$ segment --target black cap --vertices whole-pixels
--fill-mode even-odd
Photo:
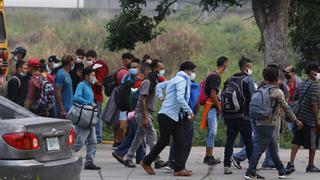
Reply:
[[[60,60],[55,56],[57,55],[53,55],[48,58],[48,62],[51,62],[58,63],[62,61]]]
[[[88,52],[87,50],[86,57],[92,57],[96,58],[97,57],[97,53],[93,50],[89,50]]]
[[[27,51],[25,48],[21,47],[16,47],[14,51],[11,52],[11,54],[15,54],[13,55],[20,53],[24,55],[26,55]]]

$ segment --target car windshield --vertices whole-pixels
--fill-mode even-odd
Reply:
[[[37,116],[24,108],[1,96],[0,97],[0,120],[12,119],[25,118],[35,117]]]
[[[1,11],[0,14],[0,42],[5,42],[6,40],[5,30],[3,13]]]

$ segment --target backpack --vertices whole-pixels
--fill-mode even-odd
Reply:
[[[20,89],[21,83],[21,82],[19,78],[16,76],[15,75],[11,76],[2,86],[1,84],[0,91],[0,95],[6,97],[8,97],[8,84],[10,80],[15,79],[18,81],[19,87]]]
[[[54,85],[47,80],[48,79],[42,76],[38,76],[34,78],[36,79],[40,82],[41,90],[39,99],[37,101],[38,109],[41,110],[49,110],[53,108],[55,103],[55,98]]]
[[[200,105],[204,105],[206,102],[208,98],[208,97],[205,92],[205,89],[207,78],[212,75],[217,74],[216,72],[211,73],[213,74],[208,75],[205,79],[200,82],[200,88],[199,103]]]
[[[231,76],[227,82],[224,84],[226,84],[223,91],[221,95],[222,107],[222,112],[225,113],[238,113],[242,111],[246,101],[246,97],[244,96],[243,89],[243,85],[244,79],[249,75],[242,75],[240,76]]]
[[[132,80],[128,79],[131,77],[129,76],[127,76],[124,81],[124,83],[120,86],[119,87],[119,92],[116,103],[119,110],[122,111],[132,111],[134,110],[138,100],[139,95],[139,91],[132,88],[134,84],[137,80],[136,79],[132,81]]]
[[[272,107],[272,104],[270,94],[270,90],[276,88],[276,87],[268,85],[260,87],[256,92],[254,92],[251,98],[249,109],[249,116],[255,119],[266,119],[271,118],[274,112],[275,108],[276,107]]]
[[[105,77],[103,81],[103,85],[105,90],[105,95],[108,97],[110,97],[113,90],[118,86],[119,86],[118,82],[117,75],[120,70],[124,69],[125,68],[120,68],[119,70]]]

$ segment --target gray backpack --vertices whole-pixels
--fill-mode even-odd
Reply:
[[[254,92],[251,98],[249,109],[249,114],[251,118],[258,119],[264,119],[271,118],[274,112],[274,108],[275,108],[272,104],[270,94],[270,90],[276,88],[276,87],[268,85],[260,87],[256,92]]]

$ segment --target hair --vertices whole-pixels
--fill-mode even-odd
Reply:
[[[196,66],[193,62],[189,61],[186,61],[182,63],[179,69],[179,71],[190,71],[195,69],[196,67]]]
[[[95,50],[88,50],[85,56],[88,57],[90,57],[97,58],[97,54]]]
[[[76,50],[75,54],[77,55],[81,55],[85,56],[86,54],[84,50],[80,48]]]
[[[164,63],[159,59],[155,59],[151,61],[153,62],[150,64],[151,69],[153,70],[153,69],[158,67],[160,63]]]
[[[263,70],[263,74],[264,80],[265,80],[269,82],[273,82],[278,81],[279,77],[279,70],[273,67],[268,67]]]
[[[134,58],[129,64],[128,62],[127,69],[130,69],[132,63],[135,63],[140,64],[140,59],[136,58]]]
[[[312,71],[317,71],[318,73],[319,69],[319,64],[315,62],[311,62],[308,64],[307,65],[305,69],[305,73],[308,75],[310,75]]]
[[[82,63],[75,63],[74,72],[75,70],[75,72],[80,70],[81,72],[84,68],[84,64]]]
[[[68,65],[73,61],[74,61],[74,60],[73,56],[69,55],[65,55],[64,57],[63,55],[62,62],[62,67],[64,67]]]
[[[222,56],[218,58],[217,61],[217,67],[221,67],[225,65],[226,62],[228,62],[228,58],[224,56]]]
[[[125,52],[127,53],[123,53],[122,56],[122,60],[127,59],[133,60],[135,57],[134,55],[129,52]]]
[[[83,78],[88,75],[89,75],[93,72],[95,71],[90,67],[86,67],[88,68],[84,68],[82,72]]]
[[[244,56],[243,55],[239,61],[239,67],[240,69],[244,68],[245,65],[253,63],[252,62],[252,61]]]
[[[144,62],[149,59],[153,59],[147,54],[146,53],[143,57],[143,60],[142,61]]]
[[[18,69],[24,67],[22,66],[26,64],[26,65],[28,64],[24,61],[18,61],[15,66],[17,71]]]
[[[140,72],[143,73],[145,73],[147,71],[152,71],[150,64],[146,63],[142,63],[140,68]]]

